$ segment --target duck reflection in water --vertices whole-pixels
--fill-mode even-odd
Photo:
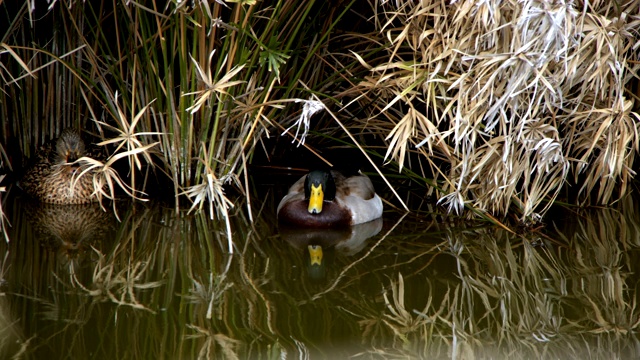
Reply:
[[[345,228],[331,229],[315,229],[303,228],[281,224],[279,227],[281,237],[293,247],[305,251],[306,255],[305,263],[309,277],[315,280],[319,280],[325,278],[326,274],[327,262],[326,256],[333,253],[344,256],[351,256],[361,251],[366,245],[369,238],[376,235],[381,231],[383,223],[382,217],[372,221]]]
[[[34,201],[25,202],[27,219],[34,231],[35,240],[45,249],[56,254],[56,267],[66,268],[71,275],[76,269],[95,253],[91,248],[101,248],[101,243],[109,237],[115,227],[115,218],[113,213],[103,211],[98,204],[74,205],[58,205],[42,203]]]

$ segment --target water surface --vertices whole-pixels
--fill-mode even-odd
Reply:
[[[545,228],[512,230],[437,216],[427,211],[408,214],[388,208],[382,221],[355,231],[310,233],[277,228],[274,210],[281,191],[266,190],[252,197],[252,223],[242,201],[237,202],[231,221],[235,253],[229,255],[225,222],[158,204],[117,203],[119,221],[108,207],[105,212],[98,206],[53,206],[33,203],[13,192],[2,199],[9,221],[9,243],[1,242],[0,358],[138,359],[405,358],[519,358],[632,358],[639,354],[637,301],[639,278],[637,274],[640,220],[636,201],[628,197],[612,208],[550,213]]]

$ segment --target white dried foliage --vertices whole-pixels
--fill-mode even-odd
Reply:
[[[295,101],[296,103],[301,102],[303,103],[303,108],[299,118],[288,128],[281,134],[284,135],[289,132],[290,132],[293,127],[296,127],[296,132],[293,138],[292,143],[297,141],[299,146],[304,144],[310,128],[311,119],[313,115],[323,109],[324,109],[324,104],[321,102],[313,99],[307,100],[296,99]]]
[[[447,2],[431,1],[381,1],[377,6],[379,36],[373,42],[386,44],[387,64],[381,65],[367,63],[365,53],[355,54],[358,61],[371,75],[358,84],[360,91],[381,99],[384,104],[370,111],[370,118],[386,118],[388,149],[385,160],[397,161],[401,170],[411,151],[428,160],[437,177],[443,179],[439,201],[451,210],[459,213],[466,204],[480,210],[503,215],[515,206],[522,221],[537,221],[569,180],[579,182],[581,201],[611,202],[624,192],[634,173],[631,167],[638,150],[638,114],[633,111],[633,99],[625,88],[640,72],[638,57],[640,18],[640,0],[614,5],[604,1],[586,3],[575,1],[492,0]]]

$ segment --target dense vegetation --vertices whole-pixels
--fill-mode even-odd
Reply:
[[[0,47],[2,166],[5,171],[21,168],[23,161],[14,154],[31,155],[36,147],[70,126],[88,129],[111,154],[105,162],[85,160],[85,165],[99,170],[94,180],[103,197],[113,198],[117,186],[133,197],[143,197],[149,177],[167,176],[177,198],[190,199],[192,209],[208,208],[211,217],[220,216],[228,222],[229,200],[223,189],[233,188],[248,195],[247,167],[257,153],[269,155],[273,137],[286,137],[290,147],[303,146],[312,151],[341,143],[358,148],[382,177],[398,171],[451,211],[502,216],[510,212],[523,222],[538,222],[560,193],[572,184],[570,202],[608,204],[627,192],[638,147],[639,1],[609,2],[490,1],[486,2],[390,1],[214,1],[83,2],[68,0],[31,8],[29,3],[0,5],[3,29]]]

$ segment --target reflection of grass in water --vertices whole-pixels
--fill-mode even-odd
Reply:
[[[253,338],[269,341],[269,346],[277,343],[273,321],[269,319],[273,310],[269,297],[262,288],[268,282],[263,269],[257,272],[257,265],[248,265],[242,257],[226,255],[226,225],[209,221],[204,214],[194,216],[176,215],[171,209],[152,211],[136,206],[123,214],[120,228],[112,241],[99,243],[88,256],[94,256],[89,266],[70,274],[68,268],[33,236],[25,219],[18,221],[18,238],[29,240],[31,244],[22,243],[9,253],[14,264],[27,264],[31,269],[9,274],[13,297],[23,309],[36,308],[35,316],[23,317],[31,329],[41,327],[43,318],[48,320],[35,345],[30,348],[30,353],[37,354],[45,343],[63,343],[73,355],[85,359],[90,351],[112,358],[141,358],[155,354],[160,358],[172,353],[176,357],[192,358],[190,354],[221,354],[233,358],[239,344],[250,344]],[[243,230],[235,235],[249,246],[258,237],[244,216],[236,216],[234,225]],[[236,328],[235,319],[244,319],[247,328]],[[96,342],[103,344],[96,350],[88,345]],[[291,347],[295,346],[292,340],[283,340]],[[110,343],[127,344],[111,348]]]
[[[635,310],[634,253],[637,246],[633,201],[623,201],[621,210],[600,210],[579,218],[563,236],[532,233],[517,236],[496,228],[452,228],[447,224],[423,223],[408,217],[398,224],[386,223],[380,234],[354,255],[328,249],[326,277],[312,281],[306,272],[306,253],[271,235],[272,214],[258,215],[253,226],[239,210],[232,217],[237,255],[226,255],[226,224],[209,221],[205,215],[176,215],[172,209],[147,209],[137,206],[121,213],[122,222],[112,239],[96,242],[89,254],[98,254],[69,274],[69,267],[37,241],[24,218],[12,218],[16,242],[3,246],[7,255],[3,275],[8,284],[6,300],[26,338],[35,334],[24,350],[25,356],[37,357],[55,343],[74,357],[135,358],[218,358],[277,357],[294,354],[373,357],[543,357],[560,358],[630,353],[639,316]]]
[[[568,239],[572,252],[567,254],[567,272],[571,281],[568,285],[578,303],[577,313],[583,316],[577,320],[594,333],[609,333],[622,337],[632,334],[640,323],[640,315],[636,310],[636,302],[637,284],[632,283],[637,279],[631,275],[637,272],[636,259],[639,242],[637,235],[638,222],[636,216],[638,208],[632,197],[625,197],[619,209],[601,209],[594,214],[584,212],[585,220],[576,223],[576,229]]]
[[[637,252],[637,239],[634,231],[628,231],[637,227],[637,219],[620,214],[636,214],[633,201],[627,198],[621,210],[605,209],[578,219],[576,232],[569,229],[568,235],[557,234],[563,241],[556,244],[534,233],[513,237],[501,230],[481,229],[471,232],[451,233],[449,251],[456,259],[459,282],[447,285],[442,301],[433,301],[441,286],[435,278],[424,279],[421,285],[429,287],[431,295],[424,301],[426,309],[407,311],[404,304],[408,299],[403,295],[407,286],[402,276],[391,280],[385,295],[387,310],[382,319],[375,308],[362,308],[371,314],[360,322],[371,341],[382,338],[370,329],[376,324],[378,332],[390,332],[397,339],[384,355],[398,355],[444,357],[510,357],[517,353],[520,358],[573,358],[584,356],[595,358],[608,358],[614,354],[629,356],[635,354],[637,341],[634,332],[640,323],[640,315],[636,310],[636,285],[629,276],[633,271],[632,254]]]

